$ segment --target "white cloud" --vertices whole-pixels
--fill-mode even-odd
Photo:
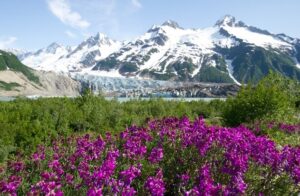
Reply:
[[[11,47],[11,45],[17,41],[17,38],[12,36],[11,37],[5,38],[0,40],[0,48],[3,49],[10,47]]]
[[[71,38],[75,38],[78,36],[76,34],[68,30],[64,32],[66,33],[65,34],[69,37]]]
[[[131,0],[132,5],[137,8],[141,8],[142,6],[142,5],[140,1],[141,0]]]
[[[119,30],[120,25],[119,21],[120,17],[120,8],[122,12],[121,16],[122,15],[126,14],[130,10],[127,8],[132,8],[131,0],[126,0],[127,6],[128,7],[122,7],[123,5],[121,1],[125,1],[123,0],[73,0],[77,3],[71,4],[75,7],[82,8],[80,12],[85,13],[85,16],[88,17],[92,25],[89,29],[89,31],[85,31],[83,34],[84,37],[92,35],[96,33],[97,32],[102,32],[112,37],[117,35],[120,34],[120,28]]]
[[[72,27],[77,28],[84,29],[90,26],[90,23],[82,18],[82,17],[79,13],[72,10],[67,0],[48,0],[48,6],[51,12],[62,22]]]

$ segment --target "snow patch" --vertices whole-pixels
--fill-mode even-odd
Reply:
[[[242,85],[234,78],[233,74],[233,71],[232,60],[225,60],[227,65],[227,70],[229,74],[230,78],[232,78],[235,83],[239,85]]]
[[[297,58],[294,57],[293,59],[296,64],[296,67],[300,69],[300,64],[297,59]]]
[[[79,73],[74,73],[76,74],[89,75],[96,76],[111,77],[126,78],[120,74],[119,71],[120,70],[114,69],[109,71],[105,71],[97,70],[96,71],[92,70],[89,68],[88,69],[84,69]]]
[[[197,69],[194,70],[192,74],[191,73],[192,78],[199,73],[202,66],[203,60],[203,56],[201,59],[200,57],[200,61],[196,64],[198,65]]]
[[[290,44],[283,41],[270,35],[267,35],[259,33],[253,32],[249,30],[245,27],[238,27],[224,26],[223,28],[230,34],[245,41],[249,43],[254,44],[257,46],[266,47],[271,46],[269,47],[278,48],[285,47],[289,48],[293,47]]]

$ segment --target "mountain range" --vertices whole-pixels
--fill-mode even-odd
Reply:
[[[169,20],[160,25],[153,25],[148,31],[132,40],[128,41],[116,41],[101,33],[92,36],[85,40],[77,46],[65,46],[55,43],[37,51],[25,51],[13,49],[8,50],[17,55],[22,63],[34,69],[67,74],[76,79],[92,77],[95,83],[95,78],[110,77],[159,80],[181,82],[230,83],[240,84],[258,81],[272,70],[294,79],[300,80],[300,40],[283,34],[274,34],[266,30],[251,26],[237,20],[232,16],[228,15],[217,21],[212,27],[201,29],[185,29],[175,22]]]

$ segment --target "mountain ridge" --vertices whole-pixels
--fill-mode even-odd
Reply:
[[[274,34],[262,29],[248,25],[232,16],[226,15],[215,23],[212,27],[200,29],[183,29],[177,22],[170,20],[165,21],[162,25],[154,25],[142,35],[128,42],[112,40],[105,35],[100,33],[90,37],[75,47],[68,47],[54,44],[56,50],[39,50],[41,54],[35,53],[19,54],[20,60],[25,64],[35,69],[51,71],[68,74],[72,76],[76,74],[86,74],[96,76],[125,77],[172,81],[205,82],[236,83],[238,84],[252,82],[256,82],[267,74],[271,70],[292,78],[300,80],[300,43],[299,39],[290,37],[284,34]]]

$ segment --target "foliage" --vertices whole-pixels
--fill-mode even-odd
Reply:
[[[205,67],[202,67],[199,73],[195,78],[199,81],[204,82],[221,83],[233,83],[233,80],[229,77],[228,73],[224,72],[220,70],[215,67],[203,66]]]
[[[218,100],[210,102],[196,101],[188,102],[166,101],[161,99],[141,100],[133,100],[121,103],[114,99],[110,101],[98,96],[93,96],[90,92],[86,92],[83,96],[74,98],[41,98],[34,100],[20,98],[14,101],[8,102],[0,102],[0,134],[4,145],[11,145],[24,152],[29,152],[35,149],[36,146],[41,143],[48,144],[58,136],[67,136],[73,133],[81,133],[89,131],[96,132],[100,134],[104,134],[108,130],[114,133],[124,129],[132,124],[142,125],[150,118],[160,118],[166,116],[174,116],[181,117],[185,115],[193,118],[202,114],[206,118],[216,116],[220,116],[220,109],[225,102]]]
[[[119,61],[113,57],[109,57],[106,59],[102,60],[98,62],[96,66],[94,66],[93,70],[103,70],[108,71],[113,68],[117,66],[119,63]]]
[[[41,146],[30,156],[17,156],[0,170],[0,193],[26,195],[112,195],[151,195],[155,196],[168,195],[297,195],[300,191],[300,147],[284,146],[281,150],[277,149],[276,144],[265,136],[257,136],[250,130],[242,126],[235,128],[226,128],[215,126],[207,126],[201,117],[191,121],[185,117],[181,119],[170,117],[159,120],[151,120],[146,127],[131,126],[115,136],[108,133],[105,137],[87,135],[67,138],[61,137],[57,140],[53,141],[51,146]]]
[[[246,86],[243,86],[238,94],[235,98],[229,98],[226,102],[222,115],[224,119],[225,125],[235,126],[239,125],[243,123],[252,123],[256,120],[261,120],[265,119],[274,120],[279,120],[282,122],[286,122],[294,119],[295,111],[295,102],[300,91],[299,85],[294,82],[275,73],[271,73],[254,86],[250,84]]]
[[[124,62],[126,63],[122,63],[122,66],[119,71],[121,73],[135,72],[138,71],[138,68],[136,64],[134,63]]]
[[[7,91],[13,90],[15,87],[19,87],[20,85],[20,84],[13,82],[8,83],[1,81],[0,82],[0,89],[3,89]]]

